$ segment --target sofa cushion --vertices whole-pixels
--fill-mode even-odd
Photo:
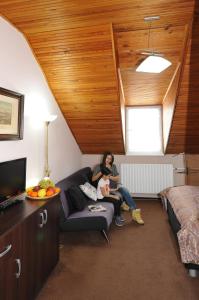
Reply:
[[[87,167],[78,171],[67,177],[56,183],[56,186],[60,187],[61,191],[60,196],[62,209],[66,218],[69,214],[69,207],[68,203],[69,197],[65,191],[69,189],[70,187],[71,186],[75,184],[76,185],[84,184],[86,181],[90,182],[92,175],[92,173],[91,168]]]
[[[114,213],[114,208],[112,203],[104,202],[99,202],[97,203],[102,205],[106,208],[106,212],[93,212],[89,211],[88,206],[85,207],[84,210],[77,212],[72,213],[69,217],[61,220],[61,226],[62,230],[72,231],[89,230],[107,230],[112,222],[113,217]],[[95,202],[91,200],[88,204],[95,204]]]
[[[80,188],[87,197],[92,200],[97,201],[97,191],[95,187],[93,186],[88,182],[84,183],[86,184],[80,185]]]
[[[82,211],[87,204],[87,198],[81,190],[79,186],[75,185],[73,185],[66,191],[65,191],[67,198],[68,196],[68,200],[69,214],[70,214],[75,211]]]
[[[67,205],[68,215],[69,215],[75,212],[76,210],[76,209],[74,205],[71,197],[69,193],[69,190],[65,190],[67,191],[64,191],[66,199],[67,199]]]

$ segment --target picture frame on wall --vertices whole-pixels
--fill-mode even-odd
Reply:
[[[23,139],[23,133],[24,113],[24,95],[20,94],[16,92],[5,89],[0,87],[0,141],[11,140],[19,140]]]

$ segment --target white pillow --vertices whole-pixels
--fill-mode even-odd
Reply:
[[[80,189],[83,191],[86,196],[95,201],[97,201],[97,191],[95,187],[93,186],[88,182],[84,183],[86,184],[80,185]]]

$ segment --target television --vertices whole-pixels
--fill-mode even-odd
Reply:
[[[1,203],[6,200],[21,194],[25,192],[26,180],[26,158],[19,158],[21,159],[17,159],[4,162],[0,162],[0,203]]]

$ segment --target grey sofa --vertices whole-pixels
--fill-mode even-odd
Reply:
[[[112,221],[114,214],[114,206],[110,203],[101,203],[107,210],[103,212],[90,212],[87,205],[82,211],[75,212],[69,215],[69,208],[68,201],[65,190],[66,191],[73,185],[78,185],[83,184],[86,182],[91,182],[92,173],[91,168],[87,167],[78,171],[66,178],[65,178],[55,185],[61,188],[60,200],[61,199],[60,224],[60,229],[63,231],[74,231],[91,230],[100,231],[106,239],[108,241],[107,233]],[[96,204],[96,202],[92,200],[88,200],[88,205],[92,204]],[[100,204],[100,202],[97,203]]]

